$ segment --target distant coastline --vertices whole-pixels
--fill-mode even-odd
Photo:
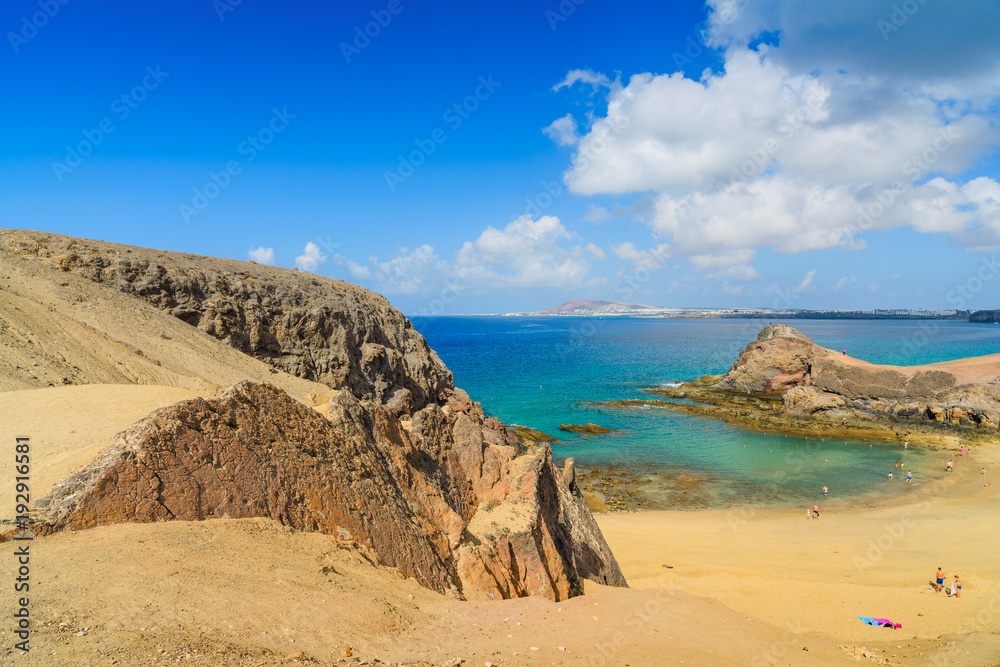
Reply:
[[[648,309],[632,311],[614,310],[583,310],[567,312],[547,312],[543,311],[503,313],[497,316],[508,317],[616,317],[657,319],[670,318],[741,319],[763,319],[774,318],[797,319],[899,320],[949,320],[968,321],[970,317],[970,310],[931,310],[911,309],[889,310],[781,310],[733,308],[731,309],[666,309],[658,310]]]

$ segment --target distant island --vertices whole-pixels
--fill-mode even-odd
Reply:
[[[797,319],[870,319],[875,320],[896,319],[951,320],[966,320],[974,322],[1000,322],[1000,311],[978,311],[970,314],[970,310],[944,309],[876,309],[868,310],[741,308],[672,308],[640,304],[595,300],[569,300],[561,305],[531,312],[508,312],[504,316],[544,316],[687,318],[774,318]]]

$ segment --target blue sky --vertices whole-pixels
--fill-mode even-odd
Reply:
[[[7,96],[0,110],[6,137],[0,149],[0,226],[36,229],[116,242],[293,266],[378,290],[409,315],[532,310],[575,298],[601,298],[679,307],[720,306],[997,308],[994,260],[1000,241],[1000,126],[1000,8],[993,2],[846,0],[835,8],[801,0],[611,3],[607,1],[283,3],[183,0],[154,8],[137,2],[15,1],[0,8],[0,71]]]

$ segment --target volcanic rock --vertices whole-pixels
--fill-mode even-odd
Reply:
[[[330,401],[328,420],[271,385],[245,382],[228,389],[218,400],[195,399],[157,410],[119,435],[95,461],[70,477],[39,502],[42,512],[33,528],[44,535],[64,528],[81,529],[110,523],[217,518],[268,517],[299,530],[322,532],[370,550],[382,562],[438,592],[498,598],[540,595],[560,601],[580,592],[582,577],[621,587],[627,584],[580,493],[565,482],[546,445],[519,457],[517,445],[495,418],[487,418],[462,390],[451,391],[443,407],[433,403],[413,415],[410,433],[384,405],[361,403],[351,392],[341,391]],[[488,502],[494,509],[481,511]]]

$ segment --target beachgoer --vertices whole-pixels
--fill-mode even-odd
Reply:
[[[814,504],[813,508],[812,509],[814,517],[814,518],[818,520],[819,516],[819,511],[818,504]]]
[[[811,509],[807,507],[806,514],[807,520],[811,520],[812,518]]]
[[[949,597],[953,597],[957,595],[956,583],[954,579],[951,583],[951,589],[949,593]]]
[[[939,566],[936,573],[936,577],[935,592],[941,592],[943,588],[943,582],[946,575]]]
[[[823,494],[824,496],[828,496],[828,488],[827,486],[823,486]]]
[[[965,448],[963,445],[960,449],[961,455],[964,456],[965,456]]]
[[[894,465],[897,470],[900,466],[899,465],[900,462],[897,460]]]
[[[908,449],[908,441],[904,441],[904,449]]]
[[[953,461],[949,459],[946,469],[948,473],[952,472],[953,468]]]
[[[845,348],[842,352],[842,354],[846,355],[847,353],[846,354],[846,350]]]
[[[891,482],[893,481],[893,474],[894,473],[890,472],[888,474],[888,481]]]
[[[953,593],[956,597],[961,597],[962,585],[959,575],[956,574],[952,583]]]
[[[847,422],[847,418],[845,417],[843,417],[843,426],[845,426],[846,428]]]
[[[907,473],[906,478],[907,482],[912,482],[912,472],[908,470]]]

